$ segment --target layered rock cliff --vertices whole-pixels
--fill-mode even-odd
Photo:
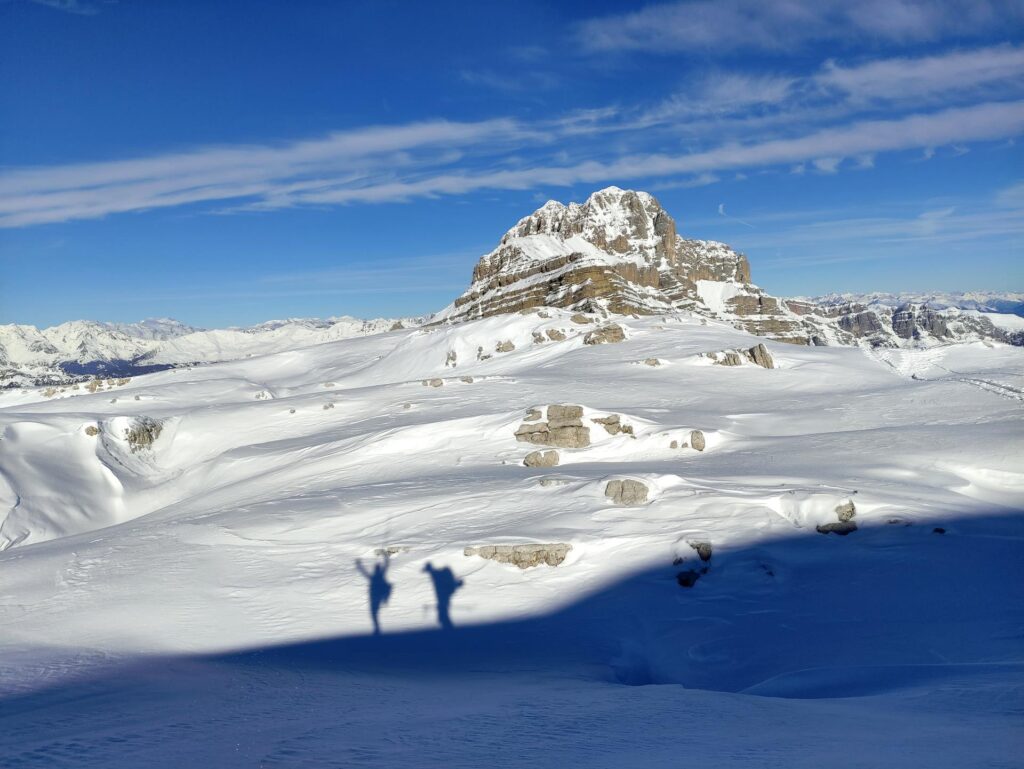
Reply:
[[[982,313],[909,302],[896,307],[864,304],[835,295],[829,300],[792,300],[773,297],[752,283],[750,264],[745,256],[723,243],[681,237],[674,220],[649,193],[609,187],[594,193],[583,204],[550,201],[509,229],[494,250],[480,258],[474,270],[470,287],[434,319],[465,320],[543,307],[625,314],[651,314],[687,310],[730,323],[751,333],[791,343],[822,345],[834,344],[896,347],[980,339],[1015,340]]]
[[[751,283],[750,266],[745,256],[722,243],[684,238],[678,234],[676,223],[651,194],[610,187],[594,193],[582,204],[550,201],[506,232],[496,249],[482,257],[474,270],[471,287],[440,315],[452,319],[476,318],[544,306],[586,311],[599,310],[615,313],[655,314],[680,309],[694,309],[712,316],[733,320],[751,332],[797,343],[808,343],[813,331],[798,315]]]

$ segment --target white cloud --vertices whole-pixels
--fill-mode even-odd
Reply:
[[[1014,91],[1022,91],[1024,80],[1024,48],[1006,45],[978,49],[970,51],[956,51],[919,58],[892,58],[867,62],[854,66],[843,66],[833,61],[828,63],[813,80],[822,87],[839,91],[855,101],[919,99],[937,94],[947,99],[951,93],[968,90],[974,91],[985,86],[995,86],[1001,90],[1011,86]]]
[[[881,153],[940,145],[963,141],[983,141],[1006,138],[1024,132],[1024,101],[1007,103],[993,103],[910,116],[901,119],[865,121],[842,127],[827,128],[804,136],[747,144],[727,144],[706,151],[679,155],[640,155],[623,157],[607,163],[592,161],[565,167],[538,167],[478,174],[445,174],[408,181],[396,181],[362,187],[346,187],[299,195],[299,200],[309,203],[375,202],[445,194],[463,194],[482,189],[525,189],[538,185],[569,186],[578,182],[592,183],[781,165],[812,161],[840,151],[843,156]]]
[[[617,108],[578,112],[533,125],[505,119],[466,123],[440,121],[385,127],[366,127],[290,144],[207,148],[131,160],[0,171],[0,228],[100,217],[115,213],[200,203],[218,202],[223,211],[402,201],[415,198],[467,194],[482,190],[518,190],[647,179],[683,186],[711,183],[722,173],[778,166],[791,167],[796,174],[809,165],[823,172],[837,171],[841,157],[859,158],[861,168],[876,154],[1017,137],[1024,130],[1024,101],[985,103],[882,120],[864,120],[829,126],[790,126],[790,134],[746,142],[724,139],[709,145],[710,132],[687,153],[635,154]],[[622,141],[609,142],[600,134],[619,130]],[[541,154],[523,152],[529,145],[542,150]],[[583,141],[591,132],[596,136],[589,145]],[[603,159],[584,159],[590,151]]]
[[[1024,208],[1024,181],[1020,181],[999,191],[996,195],[995,200],[996,204],[1002,207]]]
[[[814,159],[812,162],[814,166],[819,172],[827,174],[836,174],[839,166],[843,159],[839,157],[823,157]]]
[[[397,169],[419,162],[406,153],[424,151],[438,153],[442,162],[456,146],[547,140],[547,135],[511,120],[502,119],[470,123],[435,121],[396,126],[372,127],[334,133],[324,138],[276,145],[201,148],[194,151],[127,160],[0,171],[0,227],[103,216],[112,213],[236,198],[261,197],[266,201],[287,199],[301,191],[309,192],[341,184],[354,184],[379,172],[382,167]]]
[[[716,72],[703,77],[684,92],[674,94],[643,113],[635,123],[639,126],[712,114],[734,114],[756,107],[766,105],[774,106],[786,102],[790,97],[796,78],[776,75]]]
[[[928,42],[954,36],[959,39],[989,32],[1004,33],[1024,20],[1024,4],[1017,0],[859,0],[787,0],[778,3],[759,0],[693,0],[650,5],[637,11],[588,19],[577,27],[577,39],[584,50],[592,52],[615,51],[729,53],[753,48],[773,51],[817,41],[851,41],[862,40],[889,43]]]

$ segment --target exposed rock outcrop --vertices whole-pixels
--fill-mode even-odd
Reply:
[[[706,444],[705,436],[701,430],[692,430],[690,436],[689,445],[697,451],[704,451]]]
[[[688,543],[697,553],[700,560],[705,563],[710,562],[713,552],[712,544],[710,542],[703,540],[698,540],[696,541],[689,541]]]
[[[649,490],[645,483],[632,479],[617,479],[608,482],[605,488],[605,496],[616,504],[631,506],[643,505],[647,502]]]
[[[582,407],[574,405],[549,405],[547,409],[547,421],[538,420],[536,409],[531,409],[523,423],[517,428],[515,436],[518,441],[539,445],[552,446],[560,448],[584,448],[590,445],[590,430],[582,423],[583,411]]]
[[[150,449],[162,432],[163,421],[150,417],[143,416],[137,418],[125,431],[125,439],[133,453],[145,449]]]
[[[472,319],[548,306],[574,310],[573,323],[588,324],[601,314],[646,315],[684,310],[727,322],[750,333],[796,344],[859,344],[894,347],[934,343],[956,339],[989,339],[1024,344],[1024,333],[1010,334],[981,315],[904,303],[888,308],[868,307],[836,296],[819,299],[778,299],[753,284],[748,259],[725,244],[681,237],[674,221],[654,197],[646,193],[610,187],[594,193],[583,203],[563,204],[552,200],[508,230],[495,249],[479,259],[469,287],[438,319]]]
[[[560,460],[558,452],[553,449],[548,451],[535,451],[528,454],[524,460],[524,465],[528,467],[537,468],[550,468],[558,465]]]
[[[615,435],[622,433],[635,437],[633,426],[622,422],[619,414],[613,414],[606,417],[598,418],[591,418],[592,422],[603,426],[606,432],[611,435]]]
[[[746,330],[769,334],[788,341],[807,343],[808,335],[800,318],[778,301],[751,284],[750,266],[745,256],[718,242],[685,239],[677,233],[675,222],[654,197],[646,193],[610,187],[592,194],[584,204],[549,202],[511,228],[494,251],[482,257],[474,269],[471,286],[442,317],[477,318],[547,306],[590,312],[645,315],[681,309],[697,309],[716,316],[724,313]],[[702,292],[702,283],[727,283],[725,303],[717,304],[722,291]],[[579,312],[571,320],[582,325],[593,320]]]
[[[585,345],[595,345],[617,343],[625,341],[625,333],[621,326],[617,324],[610,324],[589,332],[585,335],[583,340]]]
[[[561,564],[572,549],[572,545],[567,543],[554,543],[548,544],[486,545],[474,547],[465,547],[464,556],[476,556],[502,563],[514,565],[521,569],[526,569],[544,564],[555,567]]]
[[[847,500],[835,507],[835,512],[839,521],[817,525],[816,530],[820,533],[825,534],[834,533],[841,536],[844,536],[858,529],[857,523],[853,519],[856,514],[856,509],[853,501]]]
[[[739,366],[750,363],[769,369],[774,369],[774,360],[764,344],[759,344],[747,349],[737,349],[725,350],[701,354],[701,356],[712,360],[715,364],[725,366]]]

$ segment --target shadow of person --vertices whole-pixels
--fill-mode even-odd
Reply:
[[[367,570],[360,559],[356,559],[356,568],[368,581],[370,611],[375,635],[380,635],[379,613],[382,606],[388,602],[392,591],[392,585],[386,578],[390,557],[386,551],[382,561],[378,561],[371,572]]]
[[[430,562],[426,562],[423,570],[429,574],[432,580],[436,598],[438,621],[443,629],[450,629],[454,627],[449,614],[450,605],[453,594],[464,584],[462,580],[457,579],[449,567],[435,569]]]

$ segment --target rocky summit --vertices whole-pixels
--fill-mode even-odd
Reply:
[[[595,192],[583,204],[550,201],[507,231],[496,248],[478,260],[470,287],[436,318],[448,320],[465,320],[552,306],[585,312],[647,315],[689,310],[711,319],[722,320],[753,334],[795,344],[889,347],[915,346],[981,339],[1018,342],[982,312],[909,303],[896,307],[854,301],[783,299],[769,295],[753,283],[748,258],[724,243],[686,238],[677,232],[677,223],[650,193],[611,187]]]
[[[786,341],[806,343],[814,330],[798,315],[751,283],[748,258],[722,243],[684,238],[678,234],[676,222],[651,194],[610,187],[594,193],[583,204],[550,201],[506,232],[496,249],[482,257],[474,269],[471,287],[442,314],[451,319],[470,319],[543,307],[625,314],[656,314],[684,309],[734,319],[748,331]]]

